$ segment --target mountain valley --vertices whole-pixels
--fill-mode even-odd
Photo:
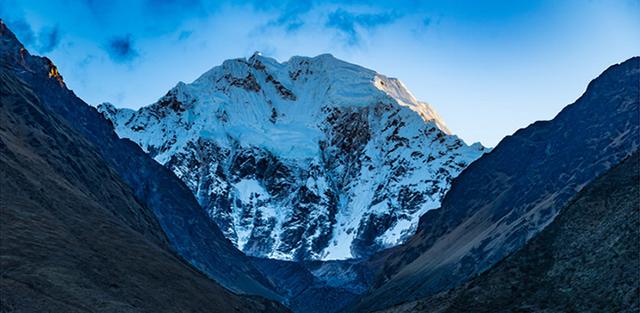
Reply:
[[[588,84],[583,94],[549,121],[537,121],[506,137],[494,148],[467,143],[451,130],[430,104],[417,100],[401,81],[326,54],[311,57],[295,56],[284,62],[256,53],[249,57],[228,60],[212,68],[190,83],[179,82],[155,103],[134,110],[103,102],[95,108],[76,96],[50,58],[32,55],[0,18],[0,312],[293,312],[297,313],[540,312],[638,312],[640,306],[640,56],[610,66]]]

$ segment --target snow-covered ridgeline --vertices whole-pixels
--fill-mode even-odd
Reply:
[[[205,73],[191,84],[180,83],[157,102],[140,110],[118,109],[108,104],[99,105],[100,111],[113,122],[118,134],[137,143],[158,161],[173,170],[191,189],[210,216],[239,248],[251,255],[283,259],[341,259],[365,256],[382,248],[401,243],[415,228],[420,214],[438,206],[452,179],[487,149],[478,144],[469,146],[449,131],[440,117],[427,103],[418,101],[400,81],[325,54],[312,58],[295,56],[283,64],[255,53],[251,58],[229,60]]]

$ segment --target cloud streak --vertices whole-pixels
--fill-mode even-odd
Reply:
[[[41,29],[38,36],[39,46],[38,50],[42,53],[48,53],[54,50],[59,45],[61,37],[60,32],[58,27]]]
[[[398,19],[398,15],[394,13],[380,13],[376,14],[370,13],[357,14],[342,9],[338,9],[329,14],[326,22],[325,27],[337,30],[346,37],[348,45],[354,45],[358,44],[361,38],[360,29],[371,30],[377,27],[391,23]]]
[[[288,32],[296,31],[302,27],[305,23],[301,16],[306,13],[310,11],[313,7],[312,1],[308,0],[302,0],[298,1],[292,1],[288,2],[284,8],[283,12],[275,19],[268,24],[268,26],[274,26],[283,27]]]
[[[126,35],[112,38],[107,44],[106,51],[110,57],[114,62],[121,63],[130,63],[140,55],[138,50],[134,47],[134,42],[131,35],[128,34]]]
[[[39,53],[46,54],[51,52],[57,48],[60,42],[61,34],[58,26],[43,28],[36,34],[30,24],[26,20],[19,18],[7,22],[18,38],[26,47],[31,47]]]

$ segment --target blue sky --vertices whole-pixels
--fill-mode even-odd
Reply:
[[[14,31],[32,53],[47,55],[57,64],[69,87],[92,105],[108,100],[119,106],[135,108],[152,103],[179,81],[191,82],[208,69],[229,58],[249,57],[255,50],[284,62],[294,55],[312,56],[328,52],[341,59],[368,67],[386,75],[400,78],[419,99],[430,103],[440,112],[451,130],[470,143],[477,141],[493,147],[503,137],[537,120],[552,118],[559,110],[582,94],[588,82],[610,65],[640,54],[640,0],[624,1],[364,1],[268,1],[140,0],[62,0],[56,1],[0,0],[0,16]]]

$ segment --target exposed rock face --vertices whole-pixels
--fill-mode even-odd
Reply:
[[[470,308],[475,312],[638,312],[640,308],[640,246],[637,241],[640,236],[640,154],[636,153],[588,185],[561,211],[554,221],[516,253],[508,257],[489,270],[458,289],[422,300],[385,310],[388,313],[440,312],[469,312]]]
[[[109,167],[113,169],[132,191],[137,200],[144,206],[152,210],[164,232],[168,241],[177,253],[198,269],[224,286],[236,292],[260,295],[274,299],[281,299],[272,289],[271,283],[259,272],[248,258],[234,247],[223,235],[214,223],[209,220],[187,187],[175,175],[152,159],[131,141],[120,139],[114,132],[111,123],[103,118],[94,108],[88,105],[66,88],[59,73],[53,67],[53,63],[48,59],[30,55],[7,28],[4,24],[0,24],[0,57],[2,62],[3,70],[24,81],[40,100],[40,105],[60,118],[92,144]]]
[[[420,298],[454,287],[481,272],[524,245],[526,241],[550,223],[567,201],[592,180],[637,150],[640,142],[640,57],[636,57],[611,67],[589,84],[587,90],[575,103],[564,108],[553,120],[537,122],[504,139],[493,151],[481,157],[456,178],[438,210],[429,211],[422,217],[418,231],[405,245],[378,255],[371,262],[383,265],[372,291],[353,310],[366,311]]]
[[[478,144],[469,146],[451,133],[430,106],[415,99],[399,81],[324,54],[315,58],[295,57],[283,63],[256,54],[248,59],[229,60],[207,72],[191,84],[180,83],[158,102],[137,111],[116,108],[109,104],[100,105],[99,109],[115,126],[118,134],[135,142],[184,181],[211,218],[238,248],[252,256],[291,260],[329,260],[365,257],[381,249],[401,243],[415,231],[419,217],[425,212],[438,206],[452,179],[487,149]]]
[[[24,82],[15,75],[13,66],[3,54],[0,65],[0,265],[2,272],[0,282],[0,312],[9,312],[284,312],[288,311],[279,304],[260,299],[240,296],[228,291],[191,266],[174,253],[153,211],[142,203],[127,184],[105,161],[97,148],[59,116],[44,107],[37,87]],[[6,47],[8,31],[0,19],[0,36],[2,47]],[[54,84],[61,86],[55,76],[50,76]]]

